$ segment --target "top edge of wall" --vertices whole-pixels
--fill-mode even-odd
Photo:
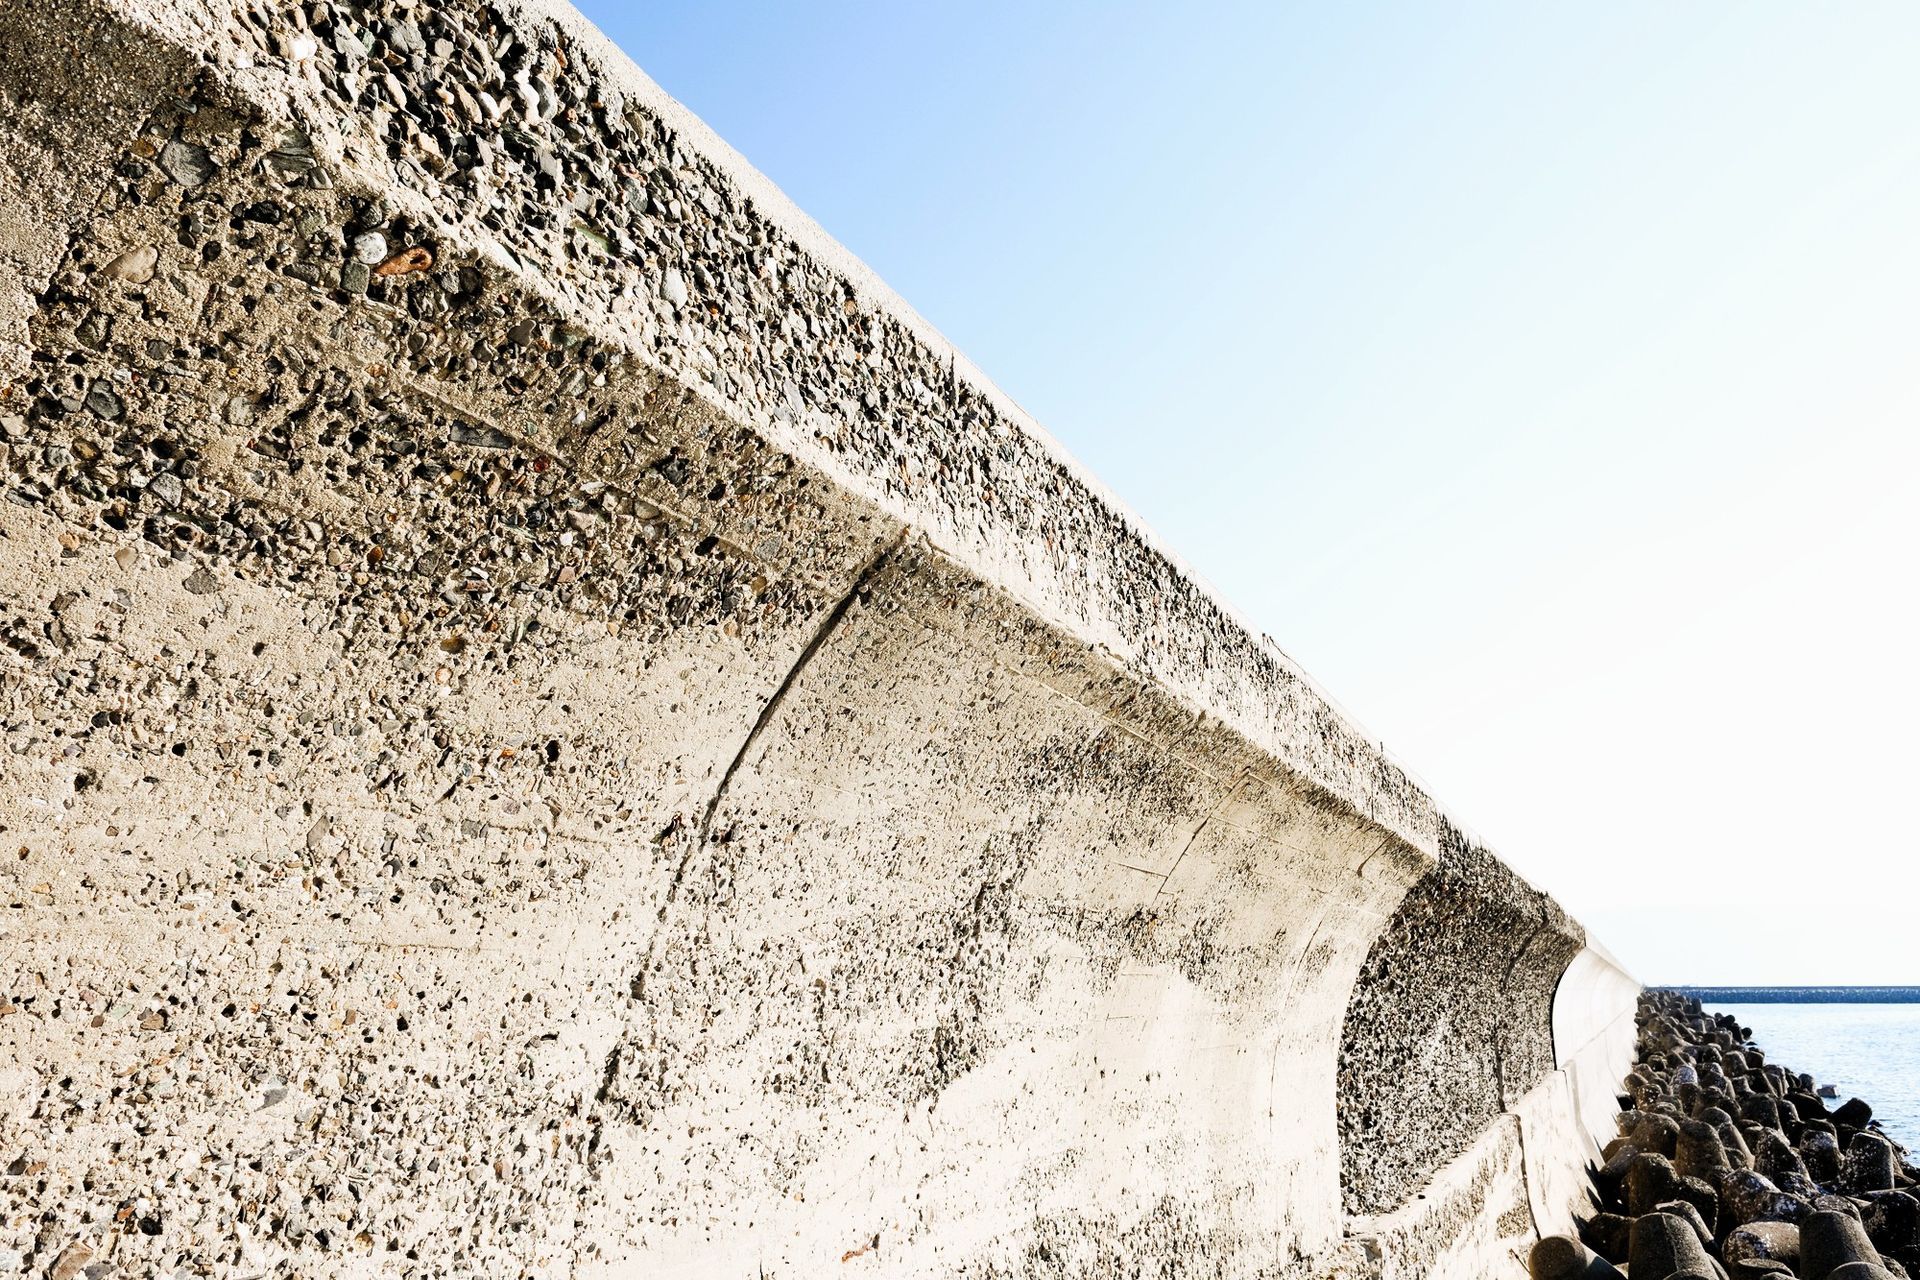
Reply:
[[[1424,785],[1277,645],[1249,622],[956,347],[702,121],[665,92],[602,32],[565,0],[497,0],[495,13],[525,31],[549,22],[626,101],[670,128],[678,142],[724,172],[756,217],[777,228],[818,264],[845,280],[862,304],[904,328],[1045,457],[1103,524],[1100,535],[1123,550],[1111,558],[1161,570],[1180,589],[1158,627],[1201,637],[1177,654],[1144,628],[1145,619],[1092,591],[1068,592],[1073,566],[1047,562],[1051,551],[1028,539],[1013,546],[994,546],[996,533],[1013,542],[1027,537],[999,512],[977,508],[966,513],[985,536],[963,537],[836,460],[733,403],[720,403],[734,417],[899,517],[1038,614],[1164,688],[1197,715],[1222,722],[1288,770],[1320,786],[1429,859],[1437,857],[1442,826],[1449,825],[1482,848],[1469,829],[1436,803]],[[49,0],[58,7],[105,10],[194,52],[226,85],[269,115],[296,115],[317,91],[284,60],[244,58],[229,34],[243,0]],[[613,327],[564,297],[584,329],[606,335]],[[1207,660],[1192,660],[1195,645]]]

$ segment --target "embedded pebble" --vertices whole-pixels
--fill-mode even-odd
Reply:
[[[127,251],[115,257],[101,269],[101,273],[109,278],[128,283],[141,284],[150,281],[154,274],[158,259],[157,247],[146,245]]]
[[[430,269],[434,260],[431,252],[424,247],[414,246],[402,250],[392,255],[373,268],[373,274],[382,278],[413,274]]]
[[[118,421],[125,414],[125,403],[117,393],[103,381],[96,381],[88,390],[85,400],[86,407],[100,418],[109,421]]]
[[[683,274],[677,269],[669,268],[664,274],[661,281],[661,291],[663,296],[676,307],[684,305],[690,296]]]
[[[48,1273],[49,1280],[71,1280],[81,1272],[93,1256],[92,1250],[84,1244],[76,1242],[68,1246],[58,1255]]]
[[[166,143],[160,150],[158,162],[163,172],[182,186],[192,188],[204,185],[218,172],[218,167],[212,160],[207,148],[175,138]]]

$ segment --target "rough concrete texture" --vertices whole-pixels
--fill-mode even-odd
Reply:
[[[1340,1048],[1340,1117],[1343,1194],[1350,1213],[1379,1213],[1403,1202],[1437,1166],[1465,1150],[1492,1121],[1554,1069],[1552,1003],[1561,974],[1584,944],[1584,933],[1553,903],[1450,824],[1443,823],[1439,863],[1408,893],[1374,943],[1353,989]]]
[[[0,901],[0,1258],[33,1274],[402,1275],[1443,1275],[1512,1248],[1537,1166],[1584,1161],[1585,1150],[1511,1151],[1551,1063],[1541,1029],[1577,929],[1448,826],[1428,797],[1273,648],[1252,636],[952,348],[568,10],[457,4],[250,6],[210,0],[0,2]],[[1401,1082],[1359,1067],[1386,1010],[1426,1008],[1378,958],[1416,934],[1402,897],[1448,885],[1441,977],[1474,1026],[1441,1036],[1474,1127],[1412,1115]],[[1409,1198],[1397,1229],[1344,1239],[1342,1149],[1376,1141],[1335,1117],[1371,1110],[1418,1140],[1419,1160],[1346,1163]],[[1529,922],[1539,946],[1469,928],[1477,912]],[[1496,984],[1468,971],[1475,946],[1505,966]]]

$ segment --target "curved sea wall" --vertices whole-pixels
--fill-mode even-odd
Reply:
[[[53,0],[0,11],[0,896],[0,1254],[30,1274],[1172,1276],[1515,1275],[1530,1241],[1567,1223],[1632,1051],[1634,983],[1561,910],[1476,843],[1270,644],[1255,637],[954,349],[571,11],[540,6]]]

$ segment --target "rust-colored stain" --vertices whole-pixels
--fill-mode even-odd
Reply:
[[[397,252],[374,268],[374,275],[382,277],[389,277],[410,274],[429,269],[434,263],[432,252],[423,246],[413,246]]]
[[[870,1243],[843,1253],[841,1260],[842,1264],[867,1253],[876,1247],[874,1243]]]

